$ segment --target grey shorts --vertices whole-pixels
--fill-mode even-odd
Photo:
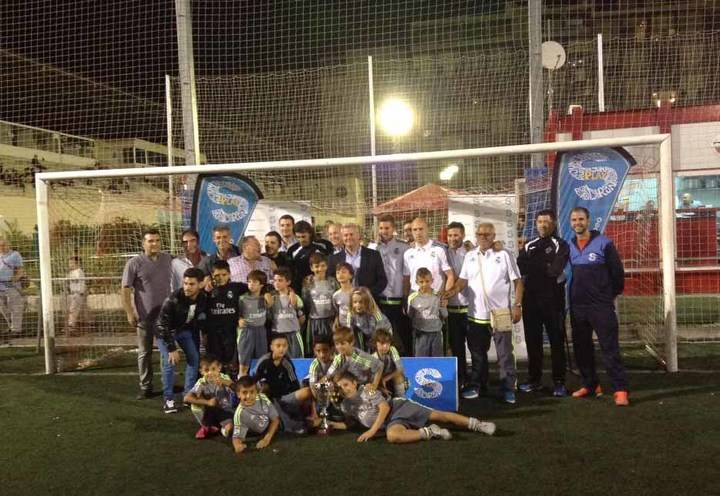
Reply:
[[[334,318],[330,317],[331,318],[323,318],[317,319],[313,318],[309,319],[308,326],[308,330],[311,341],[309,343],[311,347],[316,336],[324,336],[331,337],[333,330],[333,324]]]
[[[237,342],[237,348],[239,364],[245,366],[250,366],[252,359],[256,359],[261,357],[268,351],[267,332],[265,326],[259,327],[248,326],[239,330]]]
[[[281,421],[281,427],[283,432],[287,432],[295,434],[303,434],[307,433],[304,417],[300,408],[300,405],[295,398],[293,392],[285,395],[278,400],[272,400],[275,406]]]
[[[394,398],[390,401],[391,409],[389,419],[386,426],[388,428],[395,424],[399,424],[409,429],[419,429],[426,426],[429,421],[432,410],[411,400],[403,398]]]

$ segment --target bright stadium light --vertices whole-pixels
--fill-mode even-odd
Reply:
[[[459,170],[459,165],[452,163],[440,171],[439,176],[440,180],[447,182],[451,180]]]
[[[402,99],[394,98],[389,98],[381,104],[378,114],[379,125],[387,135],[394,137],[405,136],[411,131],[414,123],[414,112],[408,103]]]

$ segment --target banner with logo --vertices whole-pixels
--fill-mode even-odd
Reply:
[[[242,176],[235,174],[214,175],[210,174],[202,174],[197,177],[194,193],[191,223],[193,229],[197,230],[201,236],[199,242],[201,250],[213,254],[216,248],[212,238],[214,225],[227,225],[231,231],[232,243],[236,244],[243,235],[257,203],[262,197],[262,193],[252,181]]]
[[[632,156],[621,147],[603,148],[558,153],[554,170],[553,183],[553,200],[558,218],[558,231],[560,236],[569,242],[574,236],[570,220],[571,210],[576,207],[586,207],[590,213],[589,229],[603,232],[630,169],[636,163]]]
[[[406,397],[433,409],[449,411],[457,411],[459,407],[457,376],[457,359],[453,357],[420,357],[414,358],[402,357],[402,361],[409,386]],[[312,359],[292,359],[299,381],[307,377]],[[253,360],[251,366],[251,373],[254,373],[257,361]]]
[[[296,222],[304,220],[312,223],[311,214],[311,206],[309,202],[303,201],[278,201],[260,200],[257,204],[245,231],[245,235],[253,235],[262,243],[267,232],[272,231],[278,231],[279,223],[279,218],[283,215],[288,214],[292,216]]]

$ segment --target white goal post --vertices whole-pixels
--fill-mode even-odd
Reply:
[[[547,153],[603,147],[653,145],[658,147],[659,165],[658,211],[662,285],[662,300],[666,367],[669,372],[678,371],[675,271],[675,256],[676,250],[673,177],[671,158],[671,139],[669,133],[652,135],[480,148],[385,155],[228,164],[190,165],[184,166],[113,169],[38,173],[35,178],[36,191],[41,301],[46,373],[51,374],[56,371],[55,356],[55,327],[50,240],[49,189],[55,181],[142,177],[147,176],[172,176],[207,173],[232,173],[273,170],[292,170],[297,172],[306,169],[329,167],[339,168],[353,166],[486,157],[504,155],[520,155],[536,153]]]

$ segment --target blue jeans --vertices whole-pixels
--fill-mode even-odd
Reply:
[[[186,363],[184,387],[184,394],[187,394],[193,387],[197,379],[199,368],[199,349],[198,340],[190,330],[181,331],[176,335],[175,340],[180,349],[185,353]],[[165,400],[173,399],[174,396],[173,391],[175,379],[175,366],[169,363],[169,351],[167,345],[161,338],[157,340],[161,356],[161,365],[163,389],[163,396]]]

